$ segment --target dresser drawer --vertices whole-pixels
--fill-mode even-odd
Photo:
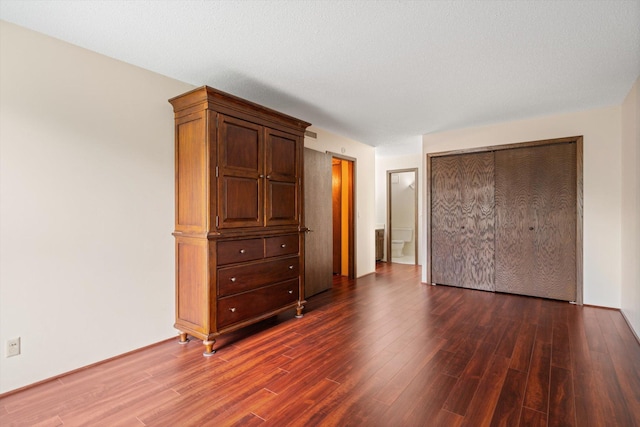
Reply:
[[[298,278],[283,282],[244,293],[218,299],[217,304],[217,317],[218,327],[224,327],[280,308],[288,304],[295,303],[298,299]]]
[[[280,282],[287,279],[297,278],[299,274],[299,257],[294,257],[272,261],[253,263],[249,265],[244,265],[222,268],[218,270],[217,278],[218,290],[218,296],[226,296],[250,290],[273,283]]]
[[[287,235],[265,238],[265,257],[272,257],[290,254],[297,254],[299,250],[299,238],[297,234],[292,235]]]
[[[255,260],[263,258],[264,252],[264,242],[262,238],[256,238],[254,239],[250,239],[227,241],[221,241],[217,242],[217,255],[218,265],[228,264]]]

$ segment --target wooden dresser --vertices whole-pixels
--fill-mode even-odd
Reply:
[[[176,327],[180,332],[180,343],[186,343],[189,335],[202,340],[206,348],[204,355],[212,355],[216,336],[254,323],[296,307],[297,317],[301,317],[304,303],[304,239],[302,177],[304,131],[310,124],[259,105],[205,86],[171,99],[175,116],[175,203],[176,285]]]

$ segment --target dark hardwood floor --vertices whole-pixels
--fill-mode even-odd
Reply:
[[[293,319],[293,312],[218,339],[214,357],[202,357],[203,345],[197,340],[179,346],[177,338],[13,394],[0,398],[0,425],[202,426],[250,425],[281,426],[640,426],[640,346],[618,311],[525,297],[421,284],[419,266],[379,264],[376,274],[353,281],[336,278],[333,289],[310,299],[304,319]]]

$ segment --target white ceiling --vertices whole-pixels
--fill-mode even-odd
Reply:
[[[122,1],[29,1],[0,0],[0,18],[103,54],[194,85],[209,85],[306,120],[321,128],[375,146],[390,146],[399,150],[403,144],[419,142],[422,134],[524,118],[620,104],[640,73],[640,0],[628,1],[294,1],[156,1],[152,0]]]

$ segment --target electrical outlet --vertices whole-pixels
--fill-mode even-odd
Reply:
[[[20,337],[6,341],[6,357],[10,357],[20,355],[21,351],[20,344]]]

